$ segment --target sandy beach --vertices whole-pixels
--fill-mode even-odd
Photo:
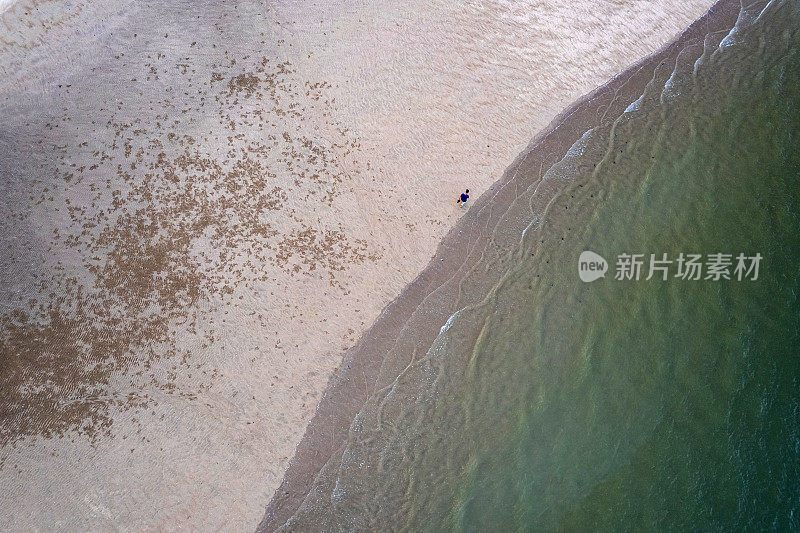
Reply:
[[[117,0],[102,2],[17,2],[0,5],[0,247],[0,391],[3,424],[0,434],[0,526],[3,530],[253,530],[259,524],[333,375],[368,328],[429,262],[448,231],[480,204],[462,211],[454,201],[465,187],[477,203],[541,129],[572,102],[663,45],[709,9],[710,1],[599,2],[553,5],[538,2],[372,4],[175,2],[157,6]]]
[[[518,263],[524,263],[515,248],[527,240],[535,251],[540,240],[557,240],[559,230],[540,230],[547,212],[571,205],[563,189],[571,173],[577,173],[586,135],[605,137],[624,116],[643,108],[650,108],[675,91],[680,77],[691,77],[691,64],[709,59],[736,25],[754,19],[766,3],[751,3],[745,11],[735,2],[721,1],[671,42],[568,107],[544,128],[444,239],[425,270],[394,300],[346,357],[327,390],[278,490],[271,502],[258,531],[322,529],[376,529],[382,518],[403,521],[417,519],[405,504],[382,501],[379,496],[348,493],[358,490],[358,469],[385,468],[375,474],[384,490],[393,483],[385,480],[387,462],[398,477],[408,475],[406,463],[425,455],[390,422],[408,423],[397,411],[404,387],[429,372],[437,376],[429,381],[443,379],[440,359],[458,359],[459,355],[478,353],[485,341],[485,327],[449,334],[454,319],[477,308],[498,306],[494,293]],[[398,457],[380,454],[380,464],[369,454],[372,441],[400,443],[404,451],[394,450]],[[404,399],[413,405],[403,415],[413,418],[430,400],[424,392]],[[374,422],[385,425],[386,441],[375,434]],[[424,422],[417,424],[421,440],[432,429]],[[420,472],[403,477],[408,484],[420,483]],[[453,399],[431,401],[441,407]],[[456,374],[470,372],[454,364]],[[414,498],[394,494],[402,502]],[[420,490],[439,491],[423,484]]]

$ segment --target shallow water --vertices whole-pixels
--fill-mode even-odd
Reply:
[[[407,366],[392,383],[371,397],[352,424],[345,449],[325,466],[309,496],[288,524],[290,529],[406,528],[427,530],[626,529],[798,529],[800,470],[800,267],[800,140],[800,5],[796,2],[773,2],[744,9],[734,30],[685,49],[675,64],[658,70],[642,97],[614,122],[588,132],[547,174],[531,198],[526,229],[506,251],[512,262],[484,260],[483,265],[511,264],[483,301],[455,313],[425,355]],[[681,254],[732,254],[731,279],[680,279],[672,262],[667,280],[647,278],[650,253],[674,260]],[[584,284],[577,275],[578,256],[587,249],[610,261],[606,278]],[[617,256],[645,253],[640,280],[615,280]],[[736,255],[762,256],[757,280],[736,280]]]

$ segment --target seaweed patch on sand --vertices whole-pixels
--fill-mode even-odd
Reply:
[[[288,60],[274,65],[264,57],[251,70],[240,72],[235,60],[212,65],[213,73],[204,79],[188,62],[169,63],[161,53],[145,58],[143,82],[156,82],[166,71],[178,71],[183,95],[151,98],[146,109],[130,109],[127,99],[109,99],[91,121],[93,127],[110,134],[84,140],[69,134],[77,112],[66,107],[43,125],[50,134],[33,142],[37,149],[57,156],[40,164],[40,178],[19,194],[28,198],[7,207],[14,225],[36,224],[32,217],[42,209],[65,212],[65,222],[53,228],[39,267],[32,272],[36,294],[26,293],[13,303],[15,309],[1,314],[0,352],[4,362],[0,368],[1,446],[31,436],[64,436],[71,430],[90,439],[110,434],[114,409],[145,409],[154,401],[150,387],[170,394],[195,395],[175,385],[181,373],[202,375],[198,388],[211,387],[219,369],[195,363],[175,341],[178,328],[210,345],[218,341],[213,327],[198,327],[199,309],[216,301],[233,306],[234,286],[271,281],[268,266],[292,276],[322,276],[338,291],[348,291],[336,275],[350,265],[377,260],[381,251],[362,239],[348,236],[341,226],[321,225],[301,217],[313,203],[333,207],[358,170],[358,138],[328,122],[307,127],[290,127],[303,117],[328,115],[331,102],[325,97],[326,82],[297,81]],[[215,119],[215,127],[187,135],[187,124],[199,116]],[[149,372],[154,360],[169,358],[173,368],[162,376]],[[111,385],[112,377],[124,373],[132,382],[128,391]],[[6,254],[18,254],[19,241],[10,241]],[[68,265],[57,258],[79,258]],[[252,131],[271,131],[262,137]]]

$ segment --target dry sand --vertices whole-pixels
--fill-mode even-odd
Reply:
[[[0,405],[3,419],[0,431],[0,529],[254,529],[344,352],[428,262],[442,237],[463,214],[454,202],[464,186],[477,196],[495,182],[529,140],[569,103],[663,44],[708,9],[710,2],[504,2],[463,4],[425,1],[395,4],[279,2],[273,4],[180,2],[157,5],[119,0],[102,2],[17,2],[3,8],[0,30],[0,316]]]

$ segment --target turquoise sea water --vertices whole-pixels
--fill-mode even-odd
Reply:
[[[446,325],[426,356],[405,370],[390,389],[372,399],[355,420],[341,461],[327,467],[317,488],[289,523],[290,528],[453,530],[791,530],[800,528],[800,103],[800,3],[772,1],[760,16],[742,17],[736,32],[685,50],[666,84],[657,75],[640,100],[615,122],[588,132],[546,177],[561,188],[540,219],[534,219],[520,239],[514,265],[481,304],[460,310]],[[673,262],[667,279],[646,279],[650,253],[676,260],[679,254],[732,254],[731,280],[680,280]],[[580,281],[577,270],[578,257],[583,250],[592,250],[610,261],[607,276],[590,284]],[[645,254],[640,280],[614,280],[618,254]],[[734,278],[737,254],[762,256],[757,280]]]

